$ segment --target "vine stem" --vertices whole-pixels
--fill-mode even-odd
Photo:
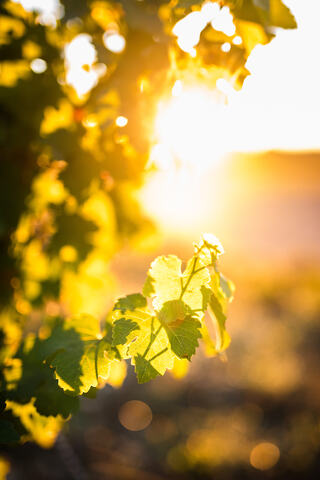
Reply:
[[[168,347],[165,347],[165,348],[156,354],[150,359],[148,361],[150,362],[154,360],[158,357],[164,353],[168,350]]]
[[[192,277],[201,271],[207,268],[215,266],[214,265],[214,261],[212,255],[212,261],[209,265],[205,265],[196,269],[196,265],[199,258],[198,256],[202,249],[203,249],[203,245],[196,253],[197,256],[194,257],[194,260],[192,270],[187,280],[185,285],[183,287],[183,280],[181,277],[181,293],[179,299],[182,300],[182,298],[188,287],[192,279]]]
[[[145,358],[149,351],[157,336],[162,328],[162,325],[160,325],[156,332],[153,332],[154,316],[152,319],[151,327],[151,331],[150,340],[148,345],[143,355],[143,358]]]
[[[182,298],[186,290],[190,283],[192,278],[195,273],[195,269],[197,261],[198,261],[198,257],[195,257],[194,260],[192,270],[184,286],[182,286],[181,294],[180,295],[179,299],[182,300]],[[182,278],[181,281],[182,283]]]

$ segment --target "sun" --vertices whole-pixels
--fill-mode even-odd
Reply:
[[[185,85],[178,79],[167,96],[159,100],[157,112],[154,121],[154,142],[150,154],[150,166],[156,166],[156,171],[152,169],[141,192],[141,201],[146,211],[159,225],[162,231],[177,232],[184,235],[202,229],[204,220],[209,214],[210,207],[207,201],[209,197],[208,188],[208,179],[214,168],[217,174],[224,163],[225,154],[232,148],[232,135],[228,126],[228,108],[225,101],[226,97],[218,88],[211,88],[205,84],[197,83],[190,85]]]
[[[154,128],[155,144],[151,151],[150,159],[159,169],[182,168],[203,169],[212,164],[218,162],[222,155],[227,152],[230,146],[229,134],[226,123],[227,113],[227,108],[225,104],[225,98],[218,89],[211,89],[206,86],[185,86],[179,80],[173,85],[171,97],[159,102]]]

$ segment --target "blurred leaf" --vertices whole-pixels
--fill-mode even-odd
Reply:
[[[289,8],[280,0],[270,0],[270,22],[272,26],[274,26],[289,29],[293,29],[297,27],[296,21]]]
[[[15,18],[3,15],[0,15],[0,46],[11,42],[12,38],[18,38],[22,36],[25,32],[25,27],[24,23],[20,20]]]
[[[92,386],[97,387],[99,380],[99,376],[103,379],[107,378],[109,371],[109,361],[105,355],[108,345],[101,335],[98,320],[88,315],[82,315],[82,316],[66,320],[63,325],[54,329],[50,337],[47,341],[47,349],[49,346],[51,353],[49,362],[55,371],[59,386],[65,390],[69,390],[75,393],[80,394],[87,392]]]
[[[18,433],[15,429],[12,423],[7,420],[3,419],[0,419],[0,443],[3,444],[12,444],[18,443],[20,439],[20,435]]]
[[[125,361],[124,360],[120,361],[115,360],[117,361],[113,361],[110,369],[110,373],[108,377],[107,382],[109,384],[113,387],[116,388],[120,388],[122,385],[126,377],[127,371],[127,365]]]
[[[215,341],[215,351],[218,353],[223,351],[229,346],[230,342],[230,337],[225,328],[226,316],[223,312],[222,307],[216,297],[213,294],[210,299],[208,311],[214,327],[216,336]]]
[[[236,18],[245,20],[266,26],[286,28],[292,29],[297,27],[296,21],[289,8],[283,4],[282,0],[244,0],[241,2],[233,1],[231,7],[233,10]]]
[[[37,388],[34,406],[39,414],[45,416],[55,416],[60,415],[66,419],[79,410],[79,398],[65,394],[65,392],[58,386],[58,382],[54,379],[52,375],[47,377],[47,381],[43,383]]]
[[[61,417],[45,416],[41,416],[34,407],[33,402],[23,405],[11,401],[7,403],[7,409],[12,412],[13,415],[19,419],[21,423],[28,433],[22,437],[25,441],[30,440],[36,441],[42,448],[50,448],[52,447],[59,432],[64,422]]]
[[[185,359],[175,358],[173,367],[170,372],[173,376],[175,378],[180,379],[184,377],[188,372],[190,363],[188,359]]]
[[[238,20],[237,23],[238,32],[242,39],[244,47],[245,47],[248,55],[250,54],[254,47],[259,44],[264,45],[270,41],[270,36],[266,32],[262,25],[252,22],[242,20]]]
[[[29,76],[30,72],[29,62],[25,60],[19,60],[15,61],[8,61],[0,62],[0,86],[11,87],[15,86],[18,81],[25,78]]]

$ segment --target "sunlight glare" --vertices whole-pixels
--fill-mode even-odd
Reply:
[[[209,215],[211,205],[203,203],[203,198],[208,197],[203,191],[203,174],[186,169],[175,170],[169,167],[170,159],[168,162],[168,170],[163,170],[150,174],[150,175],[140,193],[141,202],[147,214],[151,216],[163,232],[174,232],[177,236],[181,234],[183,237],[188,233],[194,236],[196,232],[203,232],[203,219]]]
[[[57,0],[12,0],[16,3],[21,4],[23,8],[27,11],[35,11],[39,13],[38,20],[40,24],[48,26],[55,27],[56,25],[56,21],[61,19],[64,15],[64,6]]]
[[[221,45],[221,50],[226,53],[230,51],[231,49],[231,44],[228,42],[226,42]]]
[[[128,119],[126,117],[122,116],[119,116],[117,117],[115,122],[118,127],[122,127],[121,128],[126,126],[128,122]]]
[[[209,89],[206,85],[185,86],[181,80],[177,80],[172,88],[171,95],[168,99],[159,102],[158,111],[155,120],[155,142],[151,150],[149,164],[157,166],[157,171],[150,174],[140,194],[147,213],[157,220],[162,228],[168,231],[178,232],[182,229],[184,235],[190,227],[190,233],[202,228],[203,218],[209,214],[209,205],[204,205],[205,191],[205,180],[212,165],[218,170],[226,153],[232,148],[232,134],[227,124],[227,107],[222,99],[226,98],[216,89]]]
[[[125,48],[126,44],[126,41],[124,37],[116,31],[108,31],[104,33],[103,38],[103,42],[106,48],[110,51],[114,53],[122,53]]]
[[[158,145],[162,145],[162,152],[166,151],[164,162],[167,166],[168,155],[171,155],[173,165],[181,166],[182,165],[200,169],[213,162],[219,162],[220,155],[226,152],[230,134],[226,128],[226,107],[221,101],[216,91],[203,87],[183,88],[180,81],[177,81],[172,90],[173,97],[168,100],[160,103],[155,123],[155,132]],[[162,168],[162,162],[158,155],[156,161],[158,167]]]
[[[171,96],[165,100],[160,101],[154,128],[155,132],[154,143],[150,153],[150,164],[158,167],[158,172],[149,175],[145,186],[141,192],[142,199],[147,211],[166,233],[183,236],[203,231],[208,218],[213,218],[217,225],[224,224],[224,212],[220,200],[222,193],[230,188],[229,179],[224,172],[228,171],[228,157],[224,153],[258,151],[273,149],[319,149],[318,121],[320,101],[319,90],[320,70],[318,62],[314,62],[320,43],[320,37],[316,35],[320,6],[318,0],[309,0],[308,9],[298,0],[286,0],[297,18],[299,29],[292,31],[279,30],[275,39],[266,46],[257,46],[251,53],[246,66],[252,74],[245,81],[242,89],[239,93],[226,78],[219,78],[214,86],[186,86],[183,78],[176,81],[171,90]],[[189,54],[195,49],[203,28],[210,28],[209,23],[213,23],[216,29],[221,28],[213,19],[221,10],[216,2],[207,2],[196,15],[186,16],[174,26],[173,33],[177,38],[179,45],[185,46]],[[234,29],[232,15],[225,9],[222,15],[231,35]],[[218,93],[213,91],[214,87],[229,100],[227,106],[218,101]],[[236,35],[228,42],[233,45],[242,45],[243,37]],[[297,51],[303,52],[297,65]]]
[[[177,42],[180,48],[185,52],[195,56],[196,52],[194,48],[199,42],[201,33],[207,26],[210,22],[213,29],[217,31],[225,33],[228,36],[232,36],[236,33],[236,28],[233,22],[233,17],[228,6],[221,7],[217,2],[209,2],[204,3],[200,11],[195,11],[190,13],[176,23],[171,31],[177,38]]]
[[[80,98],[87,94],[98,82],[99,78],[105,74],[107,68],[105,64],[96,64],[97,56],[96,49],[92,43],[92,39],[90,35],[86,34],[79,34],[69,43],[66,46],[64,50],[66,74],[66,82],[74,88]]]

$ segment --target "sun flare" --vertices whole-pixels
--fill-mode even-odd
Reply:
[[[229,111],[225,101],[226,95],[219,88],[211,89],[206,85],[200,83],[185,87],[181,81],[177,79],[168,97],[159,101],[157,112],[154,122],[154,144],[150,153],[150,165],[156,165],[156,172],[152,171],[146,183],[141,192],[142,202],[149,214],[158,221],[162,228],[172,231],[178,231],[182,225],[185,234],[188,224],[193,231],[196,227],[201,229],[204,216],[208,213],[202,201],[207,197],[204,191],[207,187],[204,180],[213,167],[217,171],[222,167],[224,157],[232,148],[230,138],[232,138],[228,124]]]
[[[158,111],[155,121],[155,134],[156,142],[151,151],[150,159],[160,169],[182,168],[201,169],[218,162],[221,157],[228,149],[228,132],[226,123],[227,109],[221,94],[218,90],[211,90],[207,87],[203,86],[188,87],[184,88],[181,82],[177,81],[172,90],[171,98],[159,102]]]

